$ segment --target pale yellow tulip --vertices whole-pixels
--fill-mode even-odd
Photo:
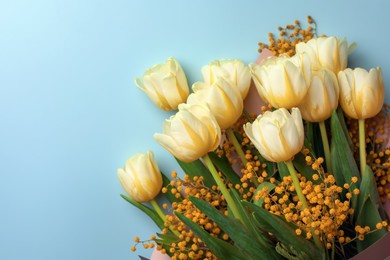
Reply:
[[[272,112],[267,111],[263,114],[258,116],[256,120],[252,123],[248,123],[244,125],[244,131],[260,153],[267,161],[278,162],[288,161],[302,149],[304,141],[304,129],[301,114],[298,108],[292,108],[291,115],[286,108],[281,108]]]
[[[216,149],[220,143],[221,134],[221,130],[215,118],[210,111],[207,105],[195,104],[181,104],[177,113],[165,121],[162,134],[158,133],[154,134],[155,140],[177,158],[185,162],[191,162],[201,157],[207,153]]]
[[[382,107],[384,102],[384,85],[382,71],[380,67],[372,68],[369,72],[361,68],[357,68],[353,70],[349,68],[343,71],[339,71],[338,78],[340,89],[340,104],[344,112],[350,117],[356,119],[364,119],[373,117],[378,114]]]
[[[122,186],[128,195],[133,199],[138,202],[147,202],[153,199],[160,193],[163,183],[161,174],[159,168],[152,152],[148,150],[147,154],[138,153],[132,157],[126,162],[125,166],[117,171],[118,178]]]
[[[141,80],[136,77],[135,82],[136,86],[146,93],[149,98],[161,109],[168,111],[177,109],[178,105],[185,102],[189,94],[189,89],[187,79],[181,66],[175,59],[171,57],[163,64],[158,64],[153,66],[144,73]]]

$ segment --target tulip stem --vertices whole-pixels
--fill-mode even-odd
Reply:
[[[233,130],[230,128],[226,129],[226,131],[228,138],[233,145],[240,159],[243,164],[245,169],[247,168],[248,161],[246,158],[243,150],[235,135]],[[258,186],[257,177],[256,179],[256,174],[254,174],[252,180],[256,186]]]
[[[360,165],[361,176],[362,178],[365,173],[366,161],[366,151],[365,132],[365,119],[359,119],[359,143],[360,161]]]
[[[308,205],[305,197],[302,191],[298,177],[293,164],[291,160],[285,162],[286,165],[292,178],[293,184],[299,200],[302,204],[302,209],[304,210],[308,208]],[[322,245],[318,236],[319,235],[316,235],[313,228],[311,228],[311,232],[315,243],[319,248],[322,248]]]
[[[237,207],[234,201],[226,187],[226,186],[223,182],[218,173],[208,154],[207,154],[203,156],[204,161],[207,167],[211,173],[219,188],[233,214],[234,217],[238,219],[241,223],[245,224],[240,213],[239,212]]]
[[[166,217],[165,215],[158,204],[155,199],[151,199],[153,200],[150,200],[150,204],[151,204],[153,208],[164,222],[166,222]],[[180,235],[178,231],[176,230],[174,230],[170,227],[169,229],[177,236],[179,236]]]
[[[327,172],[332,172],[332,169],[330,157],[330,151],[328,139],[326,130],[325,121],[321,121],[323,122],[319,122],[319,124],[321,135],[323,145],[325,156],[326,165],[327,169]]]

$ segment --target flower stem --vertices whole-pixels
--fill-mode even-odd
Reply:
[[[165,223],[166,219],[165,215],[158,204],[155,199],[152,199],[150,202],[150,203],[154,209],[160,217]],[[179,236],[180,235],[177,230],[173,230],[170,226],[170,230],[177,236]]]
[[[319,123],[320,129],[323,146],[325,155],[326,166],[327,168],[327,172],[332,172],[332,168],[330,158],[330,152],[328,139],[326,130],[325,123],[324,121],[320,122]]]
[[[232,129],[231,128],[227,128],[226,131],[229,141],[232,143],[239,157],[245,168],[247,167],[248,161],[245,156],[245,154]],[[252,179],[252,180],[255,185],[258,186],[258,182],[256,176],[256,174],[255,173]]]
[[[308,208],[308,205],[305,197],[300,186],[300,183],[298,178],[293,164],[291,160],[285,162],[286,166],[287,166],[293,181],[293,184],[299,200],[302,204],[303,207],[301,208],[305,209]],[[319,238],[315,233],[313,229],[314,228],[310,228],[315,244],[320,248],[322,248],[322,245]]]
[[[229,141],[232,142],[233,146],[245,167],[248,162],[243,151],[241,146],[238,141],[232,129],[231,128],[225,129],[228,136]]]
[[[366,162],[366,151],[365,132],[365,119],[359,119],[359,143],[360,161],[360,166],[361,176],[362,178],[365,172]]]
[[[204,161],[207,167],[211,173],[213,177],[221,191],[225,199],[235,218],[236,218],[241,221],[241,223],[245,224],[243,221],[241,214],[240,214],[236,205],[234,201],[226,187],[219,175],[208,154],[207,154],[203,156]]]

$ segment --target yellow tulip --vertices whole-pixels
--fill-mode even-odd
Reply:
[[[215,118],[210,111],[207,105],[195,104],[181,104],[177,113],[165,121],[162,134],[158,133],[154,134],[155,140],[177,158],[185,162],[191,162],[201,157],[207,153],[216,149],[220,143],[221,134],[221,130]]]
[[[281,108],[272,112],[267,111],[263,114],[258,116],[256,120],[252,123],[245,123],[244,128],[245,132],[260,153],[267,161],[278,162],[288,161],[302,149],[304,141],[304,129],[301,114],[298,108],[292,108],[291,115],[286,108]]]
[[[337,78],[335,74],[332,71],[325,68],[313,72],[311,84],[305,98],[299,107],[301,113],[303,118],[304,119],[310,122],[321,122],[327,119],[331,116],[333,110],[337,109],[339,97],[339,88]]]
[[[260,64],[251,64],[249,65],[255,85],[259,94],[265,102],[267,102],[277,109],[283,107],[289,109],[297,106],[301,103],[307,92],[310,83],[311,73],[311,66],[309,58],[306,54],[298,54],[290,58],[287,56],[280,56],[277,58],[269,58]]]
[[[218,78],[223,78],[228,81],[231,81],[233,85],[235,85],[240,91],[243,100],[247,96],[251,82],[251,75],[248,67],[246,67],[242,61],[235,59],[223,59],[214,61],[207,65],[202,68],[202,73],[204,80],[208,85],[212,85]]]
[[[128,195],[133,199],[138,202],[147,202],[153,199],[160,193],[161,189],[163,183],[161,174],[156,161],[152,152],[148,150],[147,154],[143,154],[139,153],[130,158],[126,163],[123,169],[118,169],[117,174],[119,180],[122,186]]]
[[[319,69],[320,67],[324,67],[333,71],[337,75],[338,72],[345,69],[347,65],[348,53],[348,44],[344,37],[341,41],[335,37],[321,37],[317,38],[314,38],[305,43],[303,42],[296,45],[296,52],[301,53],[305,52],[309,55],[312,63],[313,69]]]
[[[239,118],[242,114],[243,110],[243,100],[239,91],[237,87],[233,86],[230,81],[228,81],[222,78],[218,78],[211,86],[205,83],[201,82],[196,82],[193,86],[194,93],[190,94],[187,101],[187,104],[197,104],[206,103],[210,109],[211,112],[215,117],[221,129],[226,129],[232,126]]]
[[[189,94],[189,89],[187,79],[181,66],[175,59],[171,57],[163,64],[157,64],[147,70],[142,77],[142,81],[136,77],[135,82],[136,86],[146,93],[149,98],[161,109],[168,111],[177,109],[178,105],[185,102]]]
[[[338,73],[338,78],[340,89],[340,104],[344,112],[350,117],[356,119],[364,119],[373,117],[380,112],[384,102],[384,85],[382,72],[380,67],[372,68],[369,72],[361,68],[357,68],[353,70],[349,68]]]

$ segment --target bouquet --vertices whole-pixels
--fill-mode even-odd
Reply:
[[[279,37],[270,34],[269,44],[259,43],[260,56],[256,63],[246,66],[239,60],[219,60],[202,67],[203,81],[193,84],[191,95],[184,71],[174,58],[148,69],[141,78],[135,81],[137,86],[147,94],[156,105],[165,110],[179,110],[164,122],[162,133],[154,134],[154,139],[173,155],[184,172],[183,177],[173,172],[168,176],[160,172],[152,151],[131,157],[118,172],[118,177],[128,196],[122,195],[124,199],[146,213],[161,230],[144,241],[135,236],[133,252],[140,243],[146,248],[154,248],[174,259],[350,259],[386,235],[389,230],[388,217],[382,205],[389,196],[390,169],[389,128],[389,106],[384,105],[384,83],[381,69],[377,67],[367,71],[361,68],[347,68],[347,59],[356,44],[348,45],[347,40],[323,35],[318,37],[313,19],[308,16],[308,26],[305,30],[299,22],[279,28]],[[158,203],[155,198],[161,196],[164,203]]]

